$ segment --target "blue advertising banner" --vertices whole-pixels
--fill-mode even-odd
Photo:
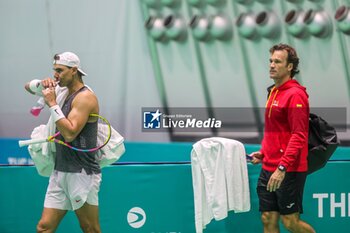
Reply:
[[[114,165],[103,169],[103,178],[100,193],[100,219],[102,231],[108,233],[194,233],[194,201],[192,185],[191,164],[139,164],[137,165]],[[326,233],[330,232],[347,233],[350,226],[350,180],[346,179],[350,169],[350,161],[346,162],[331,162],[323,169],[309,176],[306,185],[304,196],[304,213],[301,217],[315,228],[318,233]],[[0,184],[3,188],[0,197],[1,214],[0,223],[0,233],[17,233],[34,232],[36,224],[40,218],[48,179],[39,176],[33,166],[16,167],[0,167]],[[258,201],[255,189],[257,180],[261,167],[248,164],[248,168],[251,200],[251,211],[243,213],[229,213],[228,217],[220,221],[213,220],[204,231],[204,233],[227,233],[231,232],[250,233],[262,232],[262,228],[258,208]],[[68,232],[73,233],[81,232],[74,213],[70,212],[63,220],[57,232],[62,233]],[[286,232],[281,225],[281,232]]]

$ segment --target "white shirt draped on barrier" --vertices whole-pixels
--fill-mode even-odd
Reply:
[[[237,213],[242,212],[246,212],[250,210],[250,196],[245,148],[241,142],[235,140],[217,137],[203,139],[195,143],[192,150],[191,155],[192,173],[195,209],[195,218],[196,232],[201,233],[214,217],[215,220],[222,220],[228,216],[228,211],[232,210]]]

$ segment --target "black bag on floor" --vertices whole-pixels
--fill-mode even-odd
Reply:
[[[335,128],[330,125],[323,119],[315,114],[310,113],[309,120],[309,127],[308,150],[309,150],[308,157],[308,175],[324,167],[329,159],[332,155],[340,143],[340,142],[337,136]]]

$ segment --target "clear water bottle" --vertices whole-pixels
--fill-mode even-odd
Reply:
[[[34,106],[31,108],[30,113],[35,116],[38,116],[41,112],[41,111],[45,106],[45,102],[43,97],[40,97]]]

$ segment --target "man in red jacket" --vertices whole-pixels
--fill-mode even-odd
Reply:
[[[273,46],[270,50],[270,78],[274,80],[274,85],[270,89],[265,111],[265,123],[264,136],[261,150],[251,154],[253,164],[262,163],[262,168],[258,182],[257,189],[259,200],[259,209],[262,213],[261,218],[264,229],[264,233],[279,233],[279,219],[281,218],[283,224],[288,231],[295,233],[314,233],[315,231],[310,225],[300,219],[300,213],[303,213],[302,202],[303,192],[307,174],[308,134],[308,124],[309,110],[308,95],[305,88],[292,78],[299,72],[298,67],[299,59],[294,49],[288,45],[284,44],[279,44]]]

